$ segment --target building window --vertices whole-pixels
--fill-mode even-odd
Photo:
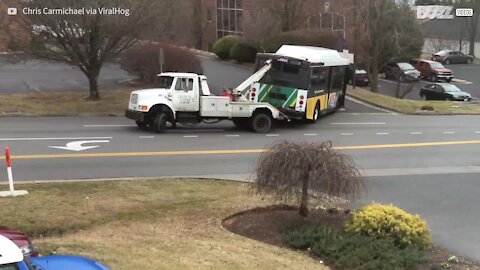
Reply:
[[[217,37],[218,39],[228,35],[232,35],[243,36],[243,0],[217,0]]]

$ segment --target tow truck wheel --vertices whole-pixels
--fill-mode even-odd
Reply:
[[[267,114],[263,112],[259,112],[252,116],[250,123],[251,128],[254,132],[259,133],[268,133],[271,129],[272,125],[272,121],[271,117]]]
[[[155,117],[153,124],[153,130],[158,133],[162,133],[166,130],[167,126],[167,114],[164,112],[159,112]]]
[[[146,122],[140,121],[135,121],[136,124],[138,128],[142,129],[146,129],[148,125],[147,124]]]

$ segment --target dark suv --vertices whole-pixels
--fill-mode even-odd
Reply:
[[[454,74],[451,70],[444,67],[441,63],[434,61],[420,59],[409,61],[421,74],[422,78],[431,80],[432,82],[436,82],[440,80],[445,80],[443,81],[450,82],[454,78]]]
[[[404,81],[415,81],[419,80],[421,73],[412,66],[411,64],[402,62],[397,63],[393,62],[387,64],[383,71],[384,74],[385,72],[385,77],[386,79],[390,79]]]

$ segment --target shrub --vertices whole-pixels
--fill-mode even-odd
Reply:
[[[121,63],[122,68],[132,73],[137,73],[144,82],[154,82],[158,73],[160,73],[159,56],[160,47],[164,49],[165,59],[165,64],[163,68],[163,72],[169,71],[182,72],[190,72],[200,74],[204,72],[199,58],[195,54],[188,50],[171,45],[162,43],[143,43],[145,44],[140,44],[130,49],[122,56]]]
[[[374,270],[381,269],[414,269],[425,260],[423,252],[415,248],[408,248],[402,249],[398,247],[389,239],[379,239],[372,237],[352,234],[339,229],[334,229],[323,226],[318,227],[302,228],[293,227],[288,229],[282,234],[284,242],[292,247],[302,249],[307,249],[312,253],[320,258],[324,258],[331,262],[333,266],[342,269],[370,269]]]
[[[242,42],[240,42],[236,44],[231,48],[229,58],[235,60],[240,63],[248,62],[251,63],[255,62],[257,52],[256,48],[252,46]]]
[[[277,35],[269,39],[264,43],[263,48],[266,52],[275,52],[283,45],[297,45],[312,46],[328,48],[338,50],[340,49],[339,41],[340,39],[338,35],[330,32],[320,31],[295,30],[295,31],[284,32]]]
[[[392,205],[386,205],[374,204],[365,207],[354,213],[345,225],[345,229],[350,232],[384,239],[389,239],[393,240],[395,244],[401,247],[407,247],[412,246],[420,248],[428,247],[431,243],[431,235],[427,223],[418,216],[410,214]]]
[[[216,41],[216,42],[213,47],[213,53],[215,53],[219,58],[224,60],[229,58],[230,56],[230,51],[234,45],[238,43],[239,41],[239,37],[237,36],[225,36]]]

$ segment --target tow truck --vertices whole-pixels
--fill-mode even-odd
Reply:
[[[238,128],[245,128],[258,133],[267,133],[271,130],[273,120],[290,121],[289,117],[269,103],[256,101],[255,97],[258,91],[254,86],[272,67],[271,61],[267,61],[264,66],[234,89],[231,96],[216,96],[211,94],[206,76],[190,73],[167,72],[158,75],[157,88],[138,90],[131,92],[128,108],[125,113],[126,117],[135,121],[139,128],[150,128],[158,133],[162,133],[169,128],[175,128],[177,123],[187,124],[208,123],[214,123],[224,120],[231,120]],[[307,97],[299,93],[298,100]]]

